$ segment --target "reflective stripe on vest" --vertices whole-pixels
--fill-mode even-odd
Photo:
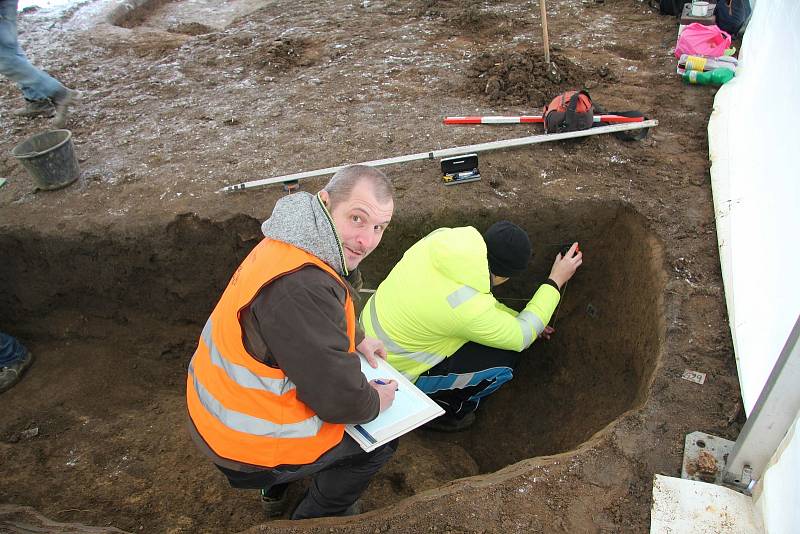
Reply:
[[[270,392],[275,395],[282,395],[296,387],[288,378],[280,379],[259,376],[248,369],[240,365],[234,364],[223,357],[214,343],[212,337],[212,321],[210,317],[206,323],[201,336],[209,350],[211,362],[222,369],[228,376],[232,380],[242,387]]]
[[[539,317],[530,311],[524,310],[516,317],[522,331],[523,337],[523,349],[531,345],[536,338],[541,335],[545,328],[545,326]]]
[[[455,308],[459,306],[467,301],[479,293],[475,288],[465,285],[460,288],[447,296],[447,300],[451,307],[451,308]]]
[[[400,346],[391,339],[381,326],[378,320],[375,305],[376,297],[370,298],[370,316],[372,325],[376,335],[384,344],[387,350],[392,353],[426,366],[429,369],[433,367],[445,359],[444,356],[426,352],[415,352],[409,351]],[[411,375],[400,372],[410,380],[415,380],[417,375]]]
[[[190,363],[189,370],[189,376],[193,383],[198,397],[204,408],[226,427],[236,431],[257,436],[265,436],[285,438],[306,438],[316,436],[323,423],[316,415],[298,423],[288,424],[276,424],[270,421],[225,408],[197,379],[194,372],[194,366]]]
[[[545,326],[539,317],[529,311],[522,311],[516,318],[521,330],[523,338],[522,349],[529,347],[536,338],[541,335],[544,330]],[[478,291],[470,286],[464,285],[447,296],[447,301],[453,309],[463,304],[479,293]],[[373,314],[373,321],[377,321],[376,316]]]

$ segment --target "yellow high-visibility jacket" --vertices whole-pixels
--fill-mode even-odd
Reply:
[[[518,351],[524,350],[541,334],[558,304],[560,295],[557,289],[547,284],[541,285],[520,314],[498,302],[491,293],[487,251],[482,235],[473,227],[437,229],[408,250],[366,304],[360,318],[366,335],[383,340],[389,354],[388,361],[413,382],[423,373],[454,353],[468,341],[497,348]]]

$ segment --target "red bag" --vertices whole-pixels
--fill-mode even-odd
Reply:
[[[593,126],[594,114],[594,108],[590,95],[584,90],[579,91],[568,91],[554,98],[543,110],[545,132],[550,133],[568,132],[588,129]]]

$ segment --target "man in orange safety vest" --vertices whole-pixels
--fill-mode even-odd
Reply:
[[[300,192],[280,198],[262,229],[265,236],[236,270],[205,325],[187,373],[187,399],[191,432],[197,444],[227,477],[231,485],[238,488],[261,488],[265,511],[271,516],[282,515],[287,509],[286,490],[288,483],[312,475],[312,484],[291,515],[292,519],[357,514],[357,500],[375,473],[387,462],[396,448],[396,441],[366,454],[344,431],[344,425],[369,422],[393,403],[397,383],[391,380],[367,381],[361,372],[357,350],[375,366],[374,358],[387,356],[382,342],[364,335],[356,320],[353,284],[360,284],[359,264],[379,243],[394,211],[392,184],[383,173],[371,167],[358,165],[341,169],[317,195]]]

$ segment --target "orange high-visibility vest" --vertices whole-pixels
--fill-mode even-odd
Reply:
[[[343,437],[344,425],[324,422],[305,404],[297,398],[295,386],[280,369],[270,367],[254,359],[247,351],[243,342],[243,331],[239,320],[240,312],[249,305],[263,287],[282,276],[294,272],[307,265],[314,265],[328,273],[345,288],[344,282],[332,268],[313,255],[291,245],[266,238],[257,245],[236,271],[207,322],[189,367],[187,383],[187,402],[190,417],[200,435],[217,455],[234,461],[271,468],[282,464],[308,464],[339,443]],[[350,353],[355,351],[355,313],[352,299],[348,291],[344,305]]]

